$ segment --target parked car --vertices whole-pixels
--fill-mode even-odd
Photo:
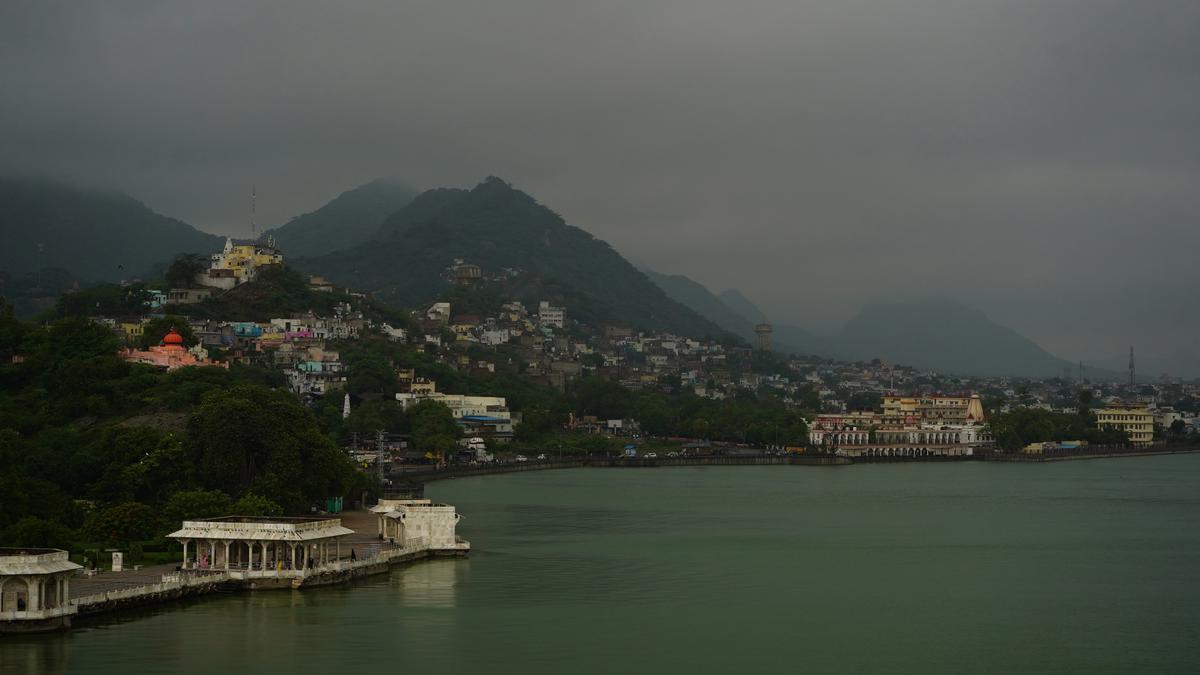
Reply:
[[[526,462],[529,460],[523,455],[519,454],[514,457],[516,462]]]
[[[657,453],[653,452],[652,452],[645,454],[645,458],[657,458]]]
[[[675,451],[672,451],[668,453],[667,457],[673,458],[678,457],[679,457],[679,453]]]

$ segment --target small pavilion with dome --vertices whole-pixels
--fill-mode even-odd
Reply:
[[[153,346],[145,350],[128,349],[121,353],[122,358],[129,362],[145,364],[168,370],[173,370],[184,367],[208,366],[228,368],[228,363],[209,359],[207,352],[202,346],[198,345],[189,350],[184,345],[184,339],[173,326],[157,346]]]

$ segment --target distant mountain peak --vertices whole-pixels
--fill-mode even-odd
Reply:
[[[377,292],[385,300],[412,307],[436,298],[448,288],[440,273],[457,258],[480,266],[487,273],[507,269],[523,271],[507,281],[496,281],[501,292],[526,302],[549,300],[566,306],[569,318],[593,325],[615,323],[694,336],[723,334],[720,328],[669,297],[607,244],[581,229],[568,225],[557,213],[500,178],[490,176],[469,190],[441,189],[424,192],[385,220],[372,241],[333,255],[304,261],[304,268],[356,288]]]
[[[409,204],[416,194],[415,190],[391,178],[378,178],[345,191],[314,211],[294,217],[285,224],[269,231],[285,255],[292,257],[305,257],[325,254],[335,250],[353,247],[371,239],[389,216]]]
[[[1028,338],[992,320],[983,312],[954,299],[934,297],[919,299],[868,302],[841,330],[834,342],[841,357],[857,359],[879,358],[896,363],[960,374],[1037,376],[1054,374],[1069,366],[1068,362],[1051,354]]]

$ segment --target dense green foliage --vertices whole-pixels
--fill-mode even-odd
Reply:
[[[988,422],[1000,450],[1011,452],[1016,451],[1032,443],[1051,441],[1085,441],[1090,444],[1107,445],[1128,444],[1129,438],[1126,432],[1110,429],[1097,429],[1095,415],[1089,409],[1090,398],[1084,396],[1077,413],[1057,413],[1039,408],[1018,408],[1010,412],[991,415]]]
[[[72,317],[106,316],[120,318],[141,316],[146,310],[146,302],[149,297],[143,284],[132,284],[127,286],[105,283],[63,294],[59,297],[53,313],[59,318]]]
[[[507,345],[496,348],[472,347],[469,356],[494,363],[496,372],[478,373],[454,369],[414,346],[390,342],[376,335],[336,345],[349,370],[349,390],[356,395],[388,397],[355,405],[349,418],[342,421],[340,401],[326,401],[318,413],[324,429],[332,436],[345,439],[351,432],[367,435],[381,429],[396,433],[416,433],[413,422],[390,397],[396,389],[395,370],[412,368],[417,376],[435,380],[440,391],[505,397],[511,410],[521,413],[523,420],[516,430],[520,442],[558,442],[573,412],[577,417],[594,416],[603,420],[630,418],[640,421],[644,433],[659,436],[684,436],[731,442],[758,444],[803,444],[808,430],[800,412],[772,393],[743,390],[726,401],[698,397],[680,387],[678,378],[664,378],[659,387],[635,391],[601,377],[583,377],[564,392],[537,384],[521,374],[521,362]],[[797,375],[788,371],[786,361],[772,354],[752,353],[744,365],[756,373]],[[811,411],[817,406],[815,395],[804,400]],[[425,449],[418,437],[416,446]]]
[[[25,545],[61,545],[78,542],[124,546],[132,542],[158,538],[175,528],[183,517],[200,517],[239,507],[255,513],[304,513],[328,497],[354,494],[366,480],[317,424],[316,418],[289,393],[268,388],[281,382],[279,374],[249,367],[181,369],[170,373],[121,361],[116,355],[118,341],[111,331],[86,319],[64,318],[43,327],[14,320],[10,307],[0,302],[0,540]]]
[[[204,257],[198,254],[186,253],[178,256],[171,263],[164,274],[165,280],[170,287],[179,288],[186,288],[196,286],[196,277],[209,268],[209,261]]]

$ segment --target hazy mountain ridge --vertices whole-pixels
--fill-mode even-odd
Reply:
[[[642,272],[671,298],[680,303],[691,308],[699,314],[724,329],[750,341],[754,334],[752,323],[729,307],[701,284],[683,275],[675,275],[663,274],[647,268],[642,268]]]
[[[23,178],[0,178],[0,261],[0,269],[17,276],[47,268],[62,268],[86,281],[116,281],[141,275],[170,261],[180,253],[207,254],[220,248],[224,238],[203,232],[179,220],[156,213],[140,201],[120,192],[86,189],[51,180]]]
[[[356,246],[374,237],[385,219],[410,203],[417,194],[413,188],[385,179],[378,179],[344,192],[314,211],[294,217],[285,224],[267,231],[287,257],[313,257]]]
[[[860,359],[880,358],[886,361],[947,372],[980,375],[1051,376],[1071,367],[1071,363],[1051,354],[1031,340],[1012,329],[994,322],[983,313],[952,300],[928,299],[927,300],[876,302],[868,303],[830,340],[836,357]]]
[[[725,291],[743,311],[753,316],[755,320],[751,320],[731,307],[701,284],[683,275],[667,275],[643,268],[648,277],[674,300],[691,308],[699,314],[727,331],[753,343],[756,338],[754,324],[768,322],[767,317],[739,291],[732,289]],[[772,343],[774,350],[804,355],[827,353],[831,350],[824,340],[799,327],[788,325],[773,325]]]
[[[529,196],[493,176],[470,190],[440,189],[423,192],[408,205],[385,220],[373,241],[333,254],[297,261],[297,265],[311,272],[323,274],[338,283],[374,292],[383,300],[411,308],[431,300],[449,287],[439,274],[457,258],[481,266],[486,274],[495,274],[504,268],[518,268],[524,273],[505,283],[506,290],[527,303],[548,300],[565,304],[569,316],[596,325],[603,323],[626,324],[649,330],[665,330],[696,336],[723,334],[722,329],[671,298],[605,242],[565,222],[561,217]]]
[[[716,296],[724,305],[747,321],[755,324],[769,322],[767,315],[739,290],[734,287],[720,292]]]
[[[1053,355],[1028,338],[1007,327],[997,324],[981,312],[951,300],[928,299],[916,301],[873,302],[866,305],[833,336],[818,336],[792,324],[773,324],[772,342],[774,350],[854,361],[878,358],[888,362],[951,373],[980,375],[1051,376],[1072,367],[1070,362]],[[734,288],[717,297],[701,284],[683,275],[664,275],[649,271],[651,278],[673,298],[730,331],[749,339],[753,339],[753,325],[767,318],[750,300]],[[727,298],[743,312],[754,315],[754,322],[729,306],[721,297]],[[1092,376],[1111,376],[1111,372],[1093,369]]]

